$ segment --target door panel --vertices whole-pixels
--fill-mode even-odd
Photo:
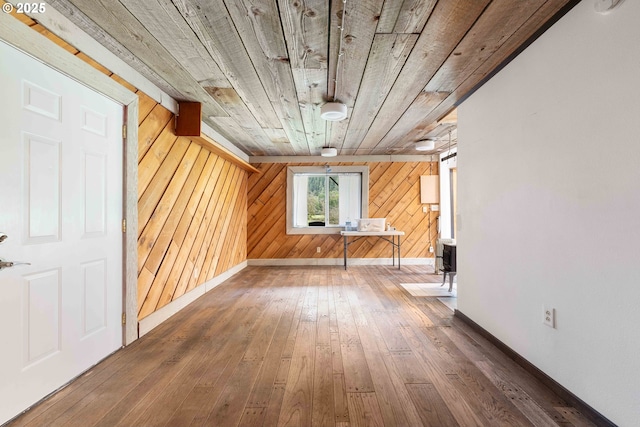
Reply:
[[[60,148],[61,141],[52,140],[40,135],[33,135],[24,131],[25,161],[25,199],[27,203],[24,210],[25,214],[24,221],[26,228],[26,236],[25,243],[32,244],[59,241],[60,237],[60,213],[61,209],[60,192],[61,182],[60,157],[61,153]]]
[[[0,231],[10,236],[0,246],[0,258],[6,261],[22,261],[30,263],[0,270],[0,335],[3,339],[0,360],[0,424],[9,419],[74,378],[122,345],[122,195],[123,175],[122,106],[0,42],[0,92],[3,102],[3,113],[0,118]]]
[[[22,365],[26,368],[60,351],[61,341],[60,319],[61,315],[60,305],[61,301],[61,290],[60,269],[53,270],[24,276],[24,290],[25,294],[23,299],[24,327],[23,333],[25,346],[24,351],[25,360]]]

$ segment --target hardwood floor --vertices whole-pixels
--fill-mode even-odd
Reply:
[[[138,341],[110,357],[66,387],[12,422],[11,426],[305,426],[587,426],[593,424],[459,320],[436,297],[411,297],[398,283],[441,281],[441,277],[425,273],[427,266],[404,266],[402,270],[381,266],[353,267],[346,271],[339,267],[249,267],[212,291]]]

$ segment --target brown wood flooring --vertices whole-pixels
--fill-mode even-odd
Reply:
[[[339,267],[248,267],[133,344],[111,356],[66,387],[15,420],[10,426],[295,426],[579,426],[592,425],[583,416],[459,320],[436,298],[412,297],[398,284],[441,280],[441,276],[432,275],[428,266],[404,266],[401,271],[385,266],[355,266],[346,271]]]

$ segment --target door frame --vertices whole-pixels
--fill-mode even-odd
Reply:
[[[127,345],[138,339],[137,300],[137,230],[138,226],[137,201],[137,188],[138,166],[137,158],[138,138],[138,96],[126,88],[42,35],[8,14],[1,13],[0,18],[0,39],[41,62],[123,105],[126,130],[123,142],[123,186],[123,219],[127,222],[123,242],[123,312],[126,320],[123,327],[123,345]]]

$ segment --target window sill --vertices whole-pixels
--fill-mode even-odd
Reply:
[[[319,226],[317,227],[303,227],[287,228],[286,233],[288,235],[318,234],[340,234],[340,232],[344,230],[344,227],[325,227]]]

